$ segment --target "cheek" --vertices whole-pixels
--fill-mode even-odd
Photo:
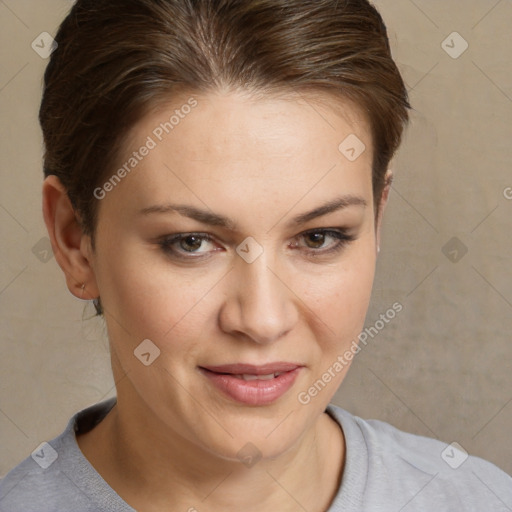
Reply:
[[[370,242],[363,250],[355,251],[330,273],[322,277],[323,286],[316,286],[309,289],[306,305],[310,308],[309,325],[314,326],[312,331],[315,339],[315,349],[313,353],[311,370],[297,396],[298,402],[303,405],[313,406],[317,411],[323,411],[344,379],[353,361],[358,342],[358,337],[363,329],[372,289],[375,266],[375,259],[372,255]]]
[[[358,335],[363,327],[370,300],[375,270],[375,259],[370,244],[362,244],[359,249],[354,251],[338,265],[329,270],[325,270],[311,281],[311,275],[306,279],[302,278],[302,291],[305,305],[316,319],[317,329],[322,329],[322,335],[316,336],[319,343],[331,349],[338,349],[350,342]]]
[[[126,239],[112,237],[104,239],[98,259],[96,273],[102,303],[107,318],[114,329],[120,329],[123,337],[129,336],[135,339],[160,338],[167,333],[200,301],[211,278],[206,275],[198,279],[187,279],[187,270],[177,268],[173,270],[157,252],[157,247],[151,249]]]

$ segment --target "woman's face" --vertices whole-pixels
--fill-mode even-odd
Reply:
[[[92,264],[108,327],[119,406],[145,415],[145,421],[224,458],[236,458],[240,449],[250,442],[266,457],[274,457],[290,448],[319,418],[348,370],[338,360],[352,346],[363,326],[373,282],[376,254],[376,235],[371,181],[372,145],[368,124],[351,104],[332,100],[321,104],[306,96],[271,97],[256,100],[237,92],[184,96],[148,116],[134,128],[124,160],[125,170],[99,193],[99,218]],[[307,392],[320,378],[319,392]]]

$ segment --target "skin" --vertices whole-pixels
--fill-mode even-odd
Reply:
[[[76,437],[81,451],[112,488],[130,505],[140,511],[174,510],[225,511],[297,510],[326,511],[338,489],[344,466],[345,442],[341,428],[324,411],[349,368],[345,367],[305,406],[298,401],[298,393],[306,390],[348,349],[363,327],[373,283],[381,219],[390,187],[383,191],[379,219],[374,216],[371,175],[372,143],[368,123],[357,107],[347,101],[318,96],[289,94],[256,98],[240,91],[225,90],[195,96],[199,105],[139,163],[137,167],[100,201],[95,252],[81,229],[62,185],[54,175],[46,179],[43,188],[43,211],[55,256],[65,275],[71,293],[86,300],[101,296],[111,348],[112,367],[117,389],[117,405],[93,431]],[[198,366],[244,362],[258,365],[281,360],[303,365],[292,388],[270,405],[245,406],[221,394],[198,370]],[[189,205],[229,217],[239,225],[237,230],[205,224],[173,212],[142,215],[139,210],[171,202]],[[134,127],[127,141],[127,155],[141,146],[153,130],[191,97],[185,94],[147,116]],[[354,196],[367,203],[350,205],[299,225],[289,225],[290,219],[341,196]],[[173,243],[174,253],[165,252],[158,241],[171,234],[209,233],[214,241]],[[352,133],[366,144],[366,150],[352,163],[337,148]],[[146,367],[133,353],[143,339],[148,339],[161,350],[159,357]],[[339,242],[329,234],[305,235],[305,230],[344,229],[355,238],[336,252],[326,253]],[[250,235],[264,250],[253,263],[247,263],[235,250]],[[263,457],[250,468],[241,463],[236,453],[250,441]],[[199,259],[178,259],[176,253],[188,256],[200,254]]]

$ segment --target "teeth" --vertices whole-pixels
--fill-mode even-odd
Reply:
[[[228,375],[239,379],[247,381],[260,380],[270,380],[280,376],[281,375],[286,372],[277,372],[273,373],[264,375],[246,374],[225,374],[223,375]]]
[[[236,375],[236,377],[240,378],[246,381],[259,380],[269,380],[275,378],[275,376],[279,375],[280,374],[276,374],[272,373],[273,374],[261,375],[254,375],[248,374]]]

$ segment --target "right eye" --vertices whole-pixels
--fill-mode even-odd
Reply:
[[[203,259],[205,255],[212,251],[198,251],[204,246],[205,242],[213,244],[213,239],[208,233],[180,233],[178,234],[168,235],[158,242],[161,248],[168,256],[180,259]]]

